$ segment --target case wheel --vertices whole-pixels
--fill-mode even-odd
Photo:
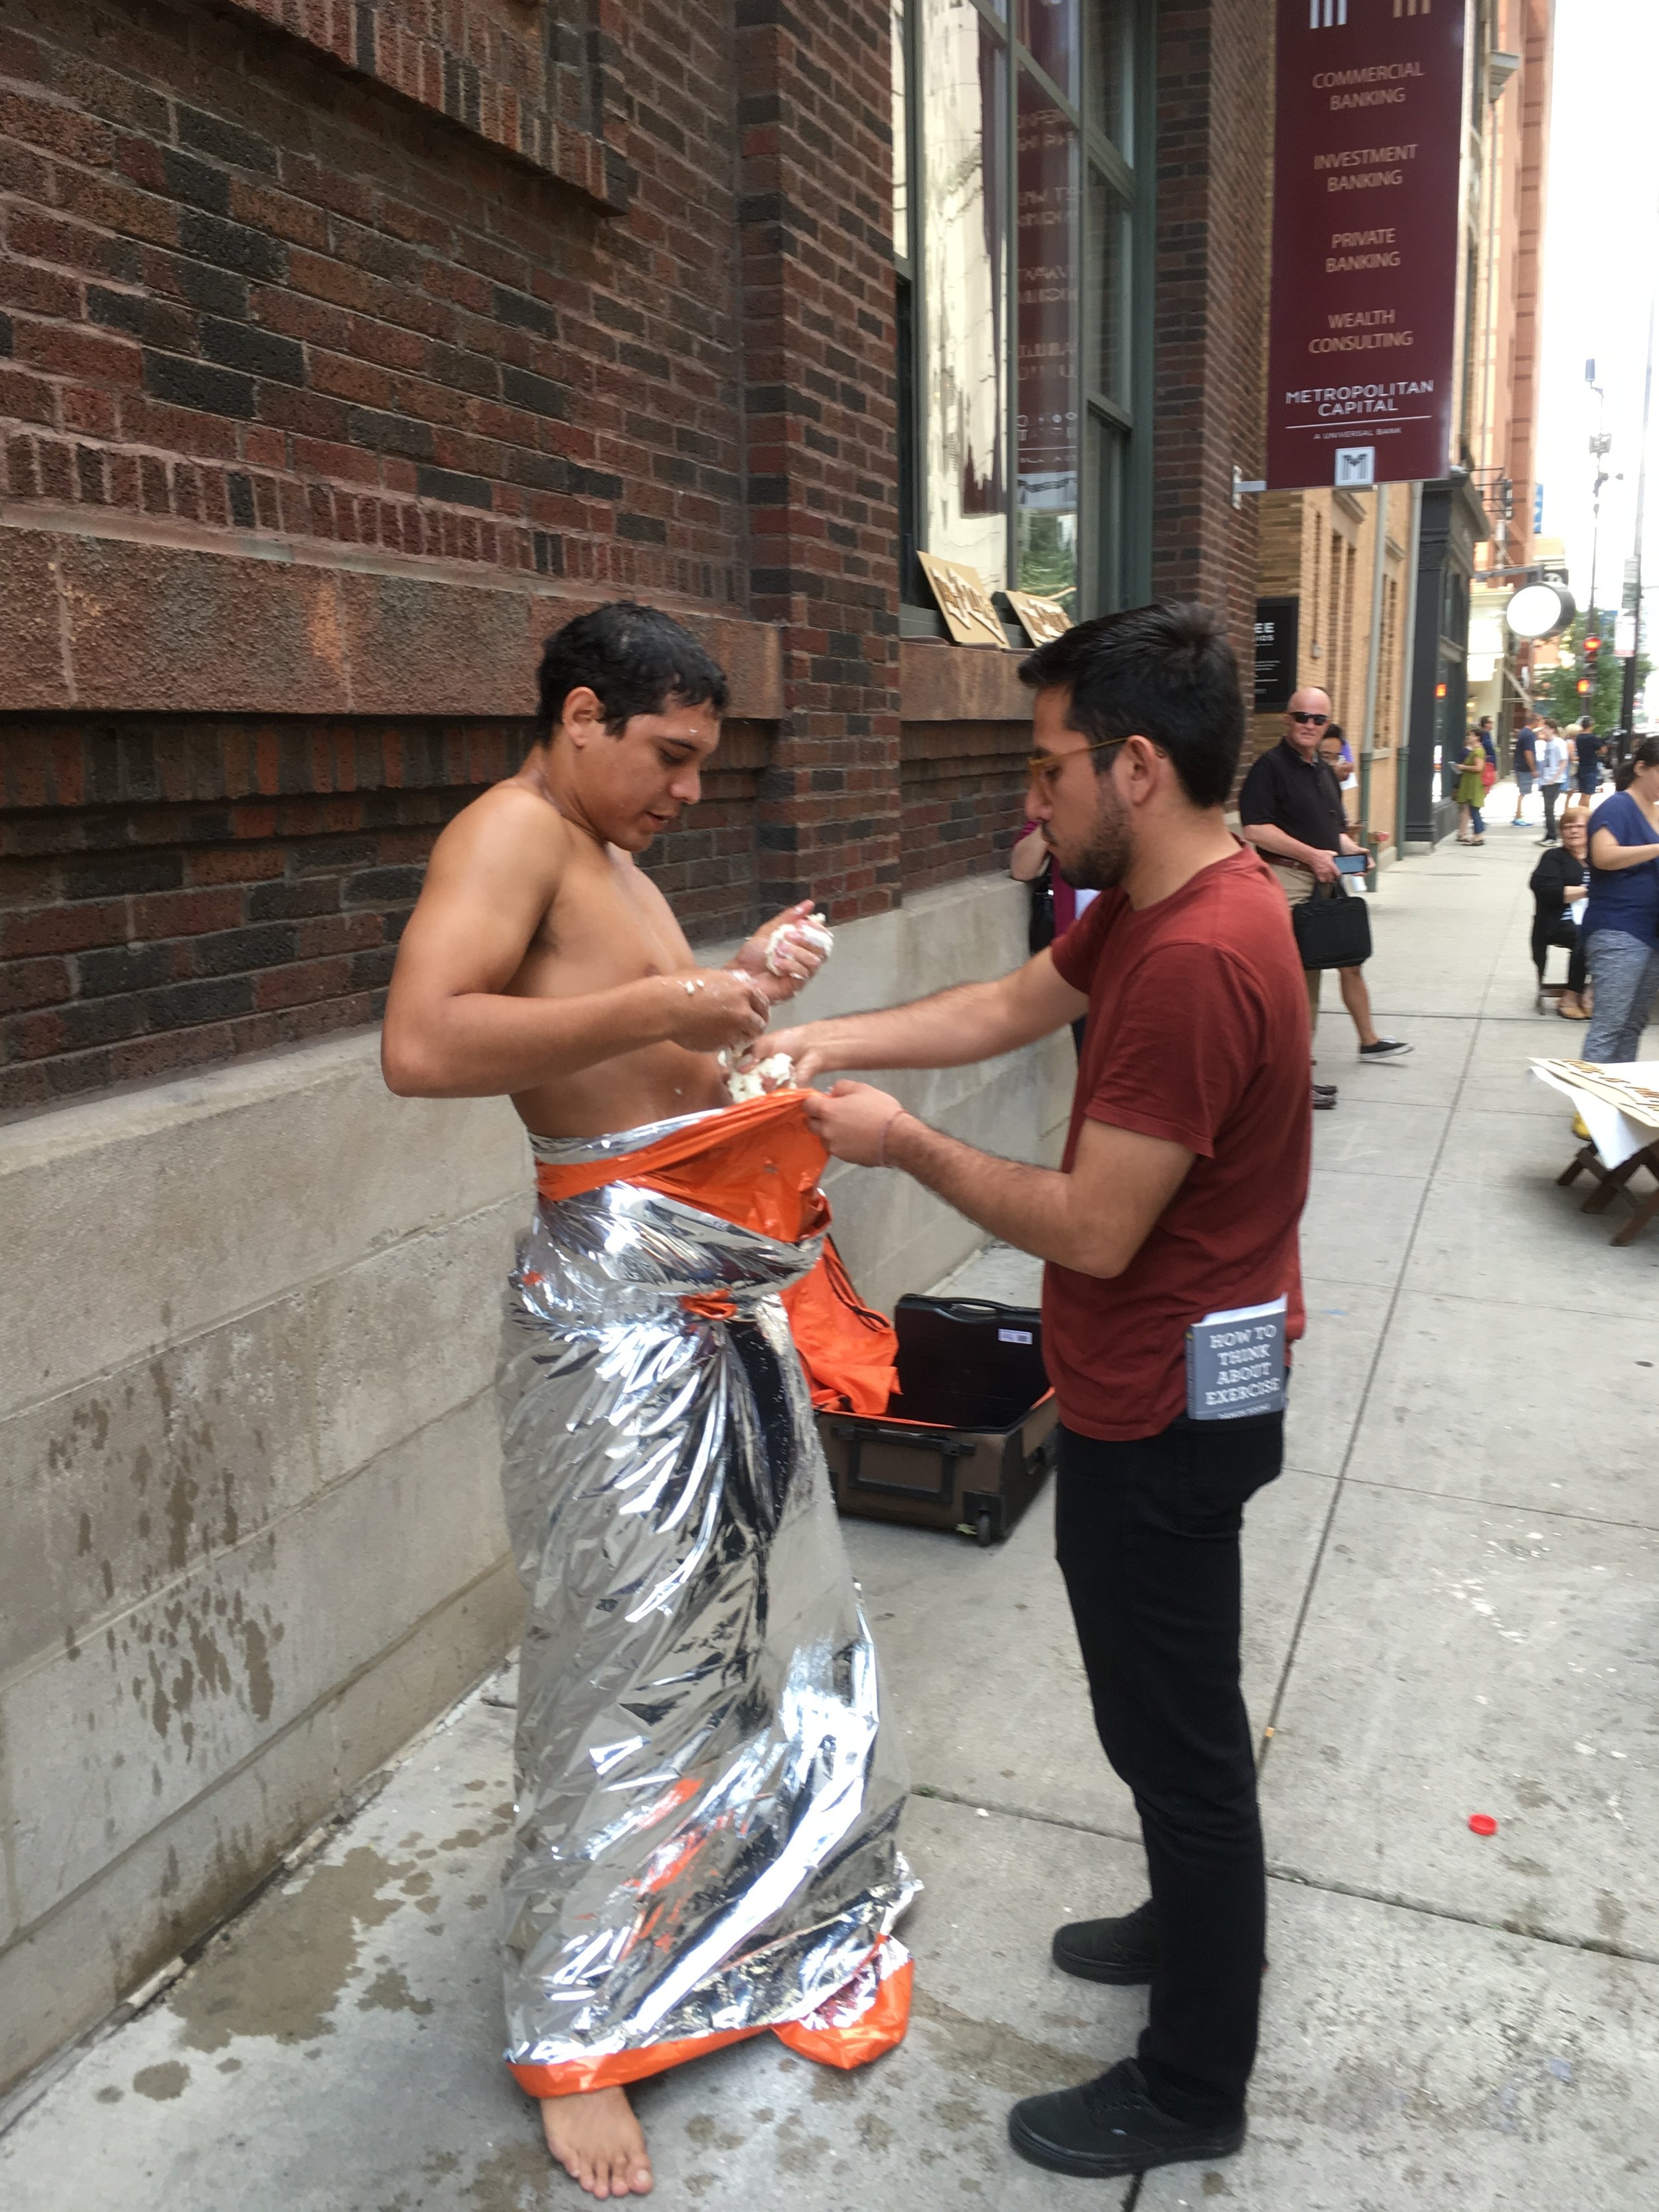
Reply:
[[[975,1538],[980,1548],[990,1548],[994,1540],[992,1516],[988,1510],[981,1510],[977,1516],[975,1525]]]

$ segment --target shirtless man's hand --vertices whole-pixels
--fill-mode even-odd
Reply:
[[[814,911],[812,900],[803,900],[761,926],[732,957],[730,967],[753,978],[772,1007],[793,999],[819,970],[828,956],[823,948],[806,941],[803,930]],[[771,947],[775,934],[780,939],[775,952]]]

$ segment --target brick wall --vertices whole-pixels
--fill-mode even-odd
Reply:
[[[885,0],[822,0],[805,9],[787,0],[737,0],[742,195],[739,215],[744,316],[751,611],[782,628],[787,706],[762,791],[759,832],[763,881],[776,906],[812,890],[844,921],[890,908],[899,897],[899,729],[894,295],[890,255],[890,27]]]
[[[902,882],[906,893],[919,891],[990,869],[1004,869],[1019,828],[1030,741],[1028,720],[965,722],[932,721],[905,724],[902,738]]]
[[[1330,693],[1334,714],[1358,756],[1364,737],[1376,511],[1374,494],[1312,489],[1266,494],[1260,501],[1259,592],[1299,600],[1297,680]],[[1404,626],[1411,505],[1408,486],[1385,487],[1384,592],[1380,621],[1374,758],[1369,785],[1369,827],[1392,842],[1395,824],[1394,754],[1403,741]],[[1245,752],[1249,758],[1278,743],[1284,732],[1281,713],[1251,715]]]
[[[1269,246],[1267,179],[1271,112],[1261,88],[1272,85],[1273,0],[1166,0],[1158,9],[1154,431],[1153,583],[1155,596],[1200,599],[1224,612],[1243,670],[1250,668],[1256,568],[1256,519],[1254,498],[1231,507],[1232,468],[1254,479],[1261,474],[1266,300]]]
[[[466,125],[403,98],[260,18],[298,8],[216,9],[183,0],[58,0],[10,9],[0,37],[0,186],[4,194],[3,307],[12,359],[0,377],[9,495],[364,548],[551,572],[615,589],[735,602],[741,496],[731,252],[730,33],[715,0],[663,0],[630,30],[618,153],[642,188],[631,213],[611,221],[563,182],[487,144]]]
[[[109,1085],[198,1066],[379,1019],[399,933],[416,898],[432,841],[446,820],[522,757],[527,725],[190,719],[79,729],[21,717],[7,729],[0,766],[0,1110],[40,1105]],[[696,813],[657,842],[645,864],[696,936],[737,935],[757,921],[754,795],[768,747],[763,727],[731,720]]]

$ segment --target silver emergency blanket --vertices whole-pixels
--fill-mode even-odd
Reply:
[[[569,1199],[539,1201],[508,1283],[498,1389],[508,1528],[529,1603],[520,1669],[515,1830],[504,1881],[504,1973],[511,2064],[574,2068],[568,2086],[583,2087],[582,2061],[805,2019],[855,1982],[915,1889],[896,1838],[906,1780],[893,1730],[884,1726],[877,1656],[848,1571],[807,1389],[777,1293],[810,1271],[823,1240],[782,1243],[657,1194],[617,1181]],[[564,1164],[619,1161],[702,1116],[685,1116],[590,1141],[532,1140],[538,1160]],[[705,1319],[681,1304],[724,1292],[736,1317]]]

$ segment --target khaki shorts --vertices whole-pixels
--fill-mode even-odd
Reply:
[[[1291,864],[1280,864],[1269,860],[1268,866],[1291,907],[1308,902],[1314,893],[1317,881],[1310,870]]]
[[[1291,864],[1281,865],[1268,860],[1268,866],[1291,908],[1311,900],[1315,893],[1317,881],[1310,870]],[[1319,969],[1304,970],[1309,1006],[1310,1035],[1317,1030],[1322,973]]]

